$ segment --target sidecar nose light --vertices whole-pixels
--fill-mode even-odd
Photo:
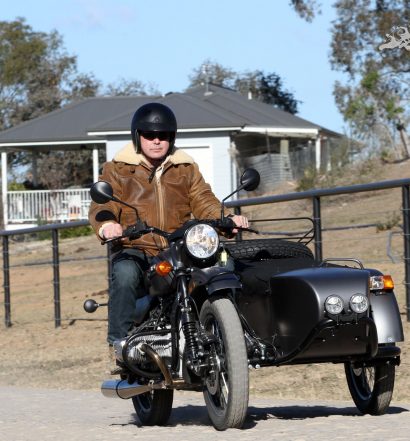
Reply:
[[[351,297],[350,302],[350,307],[353,312],[358,313],[362,313],[366,311],[367,311],[369,305],[368,298],[364,295],[360,294],[356,294]]]
[[[369,282],[369,286],[370,290],[375,290],[373,291],[382,290],[390,290],[394,289],[394,283],[392,277],[389,275],[383,275],[379,276],[374,276],[370,277]]]
[[[325,308],[328,313],[334,315],[340,314],[343,310],[344,306],[343,301],[340,297],[335,295],[330,295],[332,296],[327,297],[325,301]]]

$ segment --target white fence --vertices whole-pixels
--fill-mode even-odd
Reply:
[[[89,192],[89,189],[68,189],[64,190],[46,190],[24,191],[11,191],[7,193],[8,215],[8,224],[66,222],[74,220],[83,220],[88,219],[88,211],[91,200]]]

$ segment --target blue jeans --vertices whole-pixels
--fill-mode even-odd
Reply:
[[[137,314],[136,302],[138,298],[143,297],[146,293],[144,285],[143,273],[149,266],[149,259],[140,251],[136,249],[124,249],[114,255],[111,262],[112,266],[111,282],[108,306],[108,333],[107,340],[110,345],[116,340],[127,336],[135,321]]]

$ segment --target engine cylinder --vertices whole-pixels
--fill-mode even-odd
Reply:
[[[138,365],[142,365],[153,362],[145,352],[141,350],[141,345],[146,344],[152,348],[168,365],[172,357],[172,347],[171,336],[170,332],[165,334],[147,335],[133,336],[132,341],[128,344],[127,353],[128,362],[136,363]]]

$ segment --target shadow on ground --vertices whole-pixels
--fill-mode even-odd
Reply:
[[[294,420],[302,420],[312,418],[319,418],[335,416],[362,417],[361,413],[354,407],[338,407],[319,405],[307,406],[295,405],[293,406],[261,407],[249,406],[247,417],[243,429],[250,429],[256,426],[259,421],[263,421],[271,419]],[[187,405],[174,408],[167,426],[175,426],[179,425],[186,426],[196,425],[201,426],[209,426],[211,423],[208,417],[205,405]],[[398,414],[409,411],[408,409],[396,406],[388,409],[386,415]],[[134,425],[141,427],[138,417],[134,413],[131,417],[129,422],[122,425]]]

